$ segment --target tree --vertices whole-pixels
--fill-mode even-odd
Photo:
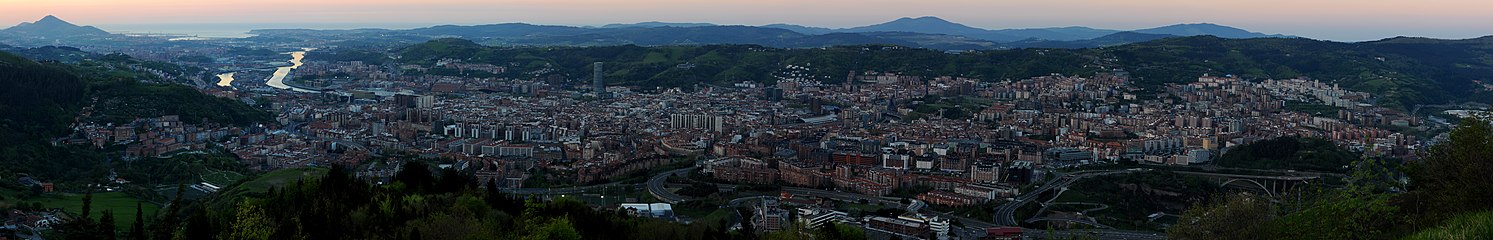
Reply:
[[[146,240],[145,226],[142,208],[140,202],[137,202],[137,213],[135,216],[135,221],[131,229],[130,233],[128,237],[129,240]]]
[[[116,240],[116,231],[115,221],[113,215],[112,210],[104,210],[101,215],[98,225],[96,229],[95,236],[100,237],[97,239],[112,240]]]
[[[753,239],[756,238],[756,230],[752,223],[754,215],[751,207],[741,206],[736,209],[737,213],[742,219],[740,223],[741,227],[740,231],[749,239]]]
[[[1401,188],[1394,171],[1396,167],[1388,161],[1378,158],[1369,158],[1356,162],[1347,179],[1347,185],[1339,189],[1319,189],[1312,186],[1298,189],[1295,193],[1289,193],[1284,197],[1285,207],[1289,212],[1275,222],[1281,231],[1275,237],[1290,239],[1362,239],[1381,238],[1394,232],[1396,228],[1403,227],[1405,218],[1399,208],[1389,202],[1395,189]]]
[[[1448,141],[1432,146],[1425,158],[1408,164],[1406,172],[1410,179],[1409,191],[1398,200],[1406,203],[1409,212],[1418,212],[1422,214],[1411,223],[1420,227],[1428,227],[1462,213],[1493,210],[1493,174],[1488,174],[1493,168],[1493,126],[1487,121],[1470,118],[1464,118],[1462,122],[1450,132]]]
[[[569,220],[563,217],[549,220],[542,224],[534,225],[522,239],[527,240],[546,240],[551,239],[562,240],[577,240],[582,239],[578,231],[571,225]]]
[[[265,240],[270,238],[276,226],[272,220],[266,214],[263,209],[256,204],[247,202],[239,205],[235,216],[236,220],[232,226],[232,230],[228,238],[234,240]]]
[[[418,227],[414,227],[410,232],[407,239],[410,240],[421,240],[422,238],[421,234]]]
[[[1403,226],[1402,213],[1388,201],[1392,195],[1380,193],[1368,194],[1359,194],[1346,190],[1329,190],[1310,202],[1304,209],[1280,217],[1276,223],[1283,232],[1274,237],[1284,239],[1370,239],[1381,238],[1393,232],[1395,228]]]
[[[157,218],[154,224],[150,226],[152,239],[163,240],[168,239],[172,239],[176,233],[179,222],[178,220],[180,208],[182,204],[183,197],[186,187],[185,183],[178,183],[177,190],[174,197],[168,205],[165,211],[158,213]]]
[[[84,196],[82,199],[81,212],[79,218],[84,219],[90,219],[91,208],[92,192],[91,186],[90,189],[86,191]]]
[[[1277,217],[1275,207],[1270,204],[1269,200],[1262,197],[1246,194],[1237,194],[1216,200],[1212,204],[1202,205],[1197,205],[1185,211],[1176,224],[1167,231],[1168,237],[1173,239],[1192,240],[1222,240],[1273,239],[1271,222]]]
[[[819,227],[817,230],[815,239],[834,240],[846,240],[867,239],[865,232],[859,228],[839,223],[829,223]]]
[[[94,221],[90,216],[92,195],[91,191],[87,191],[82,199],[82,213],[73,219],[62,224],[55,229],[62,239],[104,239],[103,235],[99,233],[100,229],[99,223]],[[112,222],[112,216],[107,216],[111,220]]]
[[[1446,239],[1488,239],[1493,238],[1493,212],[1486,211],[1477,213],[1463,215],[1447,220],[1445,224],[1435,227],[1422,230],[1405,238],[1413,240]]]
[[[417,192],[429,190],[435,183],[435,179],[432,175],[427,165],[419,161],[410,160],[406,162],[402,168],[394,177],[394,181],[403,183],[407,186],[417,191]]]
[[[435,185],[435,191],[443,193],[459,192],[466,188],[471,182],[476,181],[467,177],[454,169],[443,169],[441,173],[441,177]]]
[[[191,213],[180,230],[180,236],[176,236],[174,232],[168,232],[165,238],[154,238],[158,240],[177,239],[214,239],[219,231],[213,224],[215,221],[207,216],[205,211],[199,210]]]
[[[503,212],[511,215],[521,213],[524,206],[505,194],[497,187],[496,178],[490,178],[485,185],[486,191],[484,199],[488,205]]]

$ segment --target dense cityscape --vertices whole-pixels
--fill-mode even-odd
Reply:
[[[40,83],[49,76],[25,71],[66,71],[84,84],[79,98],[53,101],[73,111],[37,110],[16,99],[0,104],[5,113],[59,114],[55,121],[4,118],[6,183],[0,191],[5,230],[0,239],[203,239],[633,239],[1199,239],[1206,235],[1234,239],[1395,239],[1437,226],[1451,215],[1406,217],[1405,222],[1280,223],[1281,230],[1322,224],[1358,227],[1313,234],[1299,228],[1274,236],[1240,222],[1296,221],[1298,213],[1368,217],[1404,214],[1391,211],[1441,211],[1388,199],[1421,194],[1424,170],[1450,155],[1485,160],[1486,156],[1442,154],[1476,133],[1490,107],[1480,102],[1493,87],[1475,79],[1468,96],[1421,97],[1439,93],[1402,80],[1421,76],[1404,70],[1365,70],[1348,80],[1325,70],[1337,62],[1292,65],[1292,75],[1213,69],[1165,72],[1182,78],[1158,80],[1155,68],[1118,53],[1040,48],[986,50],[926,49],[871,43],[787,49],[748,43],[642,44],[623,47],[504,45],[451,33],[420,39],[381,30],[266,30],[247,38],[203,38],[190,35],[81,33],[99,29],[48,17],[0,32],[0,46],[7,87]],[[983,50],[1069,60],[1071,66],[1003,71],[1001,76],[907,66],[954,64]],[[860,52],[843,66],[792,58],[778,62],[751,57],[750,52]],[[1158,41],[1296,41],[1289,38],[1170,35]],[[1328,213],[1312,212],[1334,201],[1391,202],[1398,210],[1359,207]],[[589,51],[607,55],[582,61],[503,51]],[[315,229],[317,221],[378,230]],[[1381,62],[1406,63],[1396,55],[1363,54]],[[1363,81],[1394,81],[1389,93]],[[882,65],[878,52],[908,58]],[[750,61],[764,64],[724,69],[719,65]],[[680,74],[710,71],[708,80]],[[680,81],[640,83],[672,75]],[[14,90],[15,98],[47,98]],[[1472,223],[1486,231],[1488,214]],[[1227,212],[1249,206],[1269,211]],[[1450,239],[1478,239],[1487,232]],[[1388,225],[1414,226],[1366,231]]]

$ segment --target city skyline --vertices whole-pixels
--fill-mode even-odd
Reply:
[[[235,24],[254,27],[307,25],[311,28],[342,28],[365,27],[407,28],[415,26],[443,24],[477,24],[519,22],[551,25],[596,26],[612,23],[630,23],[651,21],[674,22],[705,22],[728,25],[760,25],[782,23],[837,28],[871,25],[902,17],[935,16],[974,27],[993,29],[1081,26],[1125,30],[1186,23],[1214,23],[1267,33],[1275,33],[1338,41],[1366,41],[1398,36],[1409,36],[1456,39],[1473,38],[1493,34],[1493,15],[1481,14],[1477,9],[1493,9],[1493,2],[1465,0],[1412,1],[1390,0],[1364,2],[1333,0],[1304,2],[1279,0],[1202,2],[1165,0],[1132,1],[1121,3],[1091,0],[1070,0],[1035,2],[939,1],[821,1],[806,3],[791,1],[722,1],[700,2],[673,0],[655,0],[622,2],[577,0],[545,1],[520,0],[506,1],[443,0],[418,2],[341,0],[302,2],[280,0],[248,1],[235,0],[202,2],[192,1],[150,0],[121,2],[90,0],[35,1],[28,0],[0,0],[0,26],[35,20],[47,15],[55,15],[82,25],[96,25],[111,31],[142,31],[153,26]],[[115,30],[110,26],[137,26],[133,29]]]

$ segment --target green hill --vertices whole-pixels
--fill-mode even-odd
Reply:
[[[840,82],[848,72],[873,70],[925,76],[959,76],[991,80],[1020,79],[1051,74],[1088,75],[1101,71],[1122,70],[1129,72],[1140,87],[1157,89],[1165,84],[1191,82],[1203,74],[1234,75],[1251,80],[1306,77],[1336,83],[1346,88],[1376,94],[1380,106],[1407,107],[1414,104],[1454,101],[1491,101],[1493,97],[1478,83],[1493,75],[1493,37],[1459,40],[1397,38],[1371,42],[1347,43],[1297,38],[1230,39],[1208,36],[1169,38],[1111,47],[1084,49],[1021,49],[978,51],[955,53],[887,45],[859,45],[806,49],[786,49],[749,45],[723,45],[647,47],[633,46],[518,48],[512,47],[487,47],[462,39],[441,39],[413,45],[397,51],[403,62],[427,64],[439,59],[449,58],[511,66],[506,77],[543,77],[532,73],[557,74],[577,79],[589,76],[592,62],[606,62],[607,83],[648,87],[673,87],[746,81],[771,82],[771,74],[787,65],[810,66],[820,79],[830,83]]]
[[[76,109],[84,98],[84,82],[60,66],[42,64],[8,53],[0,52],[0,144],[12,144],[31,139],[50,137],[65,131]]]
[[[546,69],[557,70],[544,75],[556,74],[574,77],[589,76],[592,62],[604,62],[608,84],[653,87],[683,87],[699,83],[714,84],[745,81],[770,82],[771,75],[788,65],[809,66],[819,79],[828,83],[842,82],[847,73],[854,71],[875,70],[930,76],[945,75],[995,79],[1022,78],[1056,73],[1067,74],[1091,74],[1101,69],[1091,63],[1097,60],[1081,50],[1035,50],[990,51],[950,54],[935,50],[886,45],[863,45],[808,49],[785,49],[748,45],[720,45],[651,47],[631,46],[519,48],[483,47],[461,39],[441,39],[411,46],[399,51],[400,59],[409,63],[427,63],[443,58],[509,65],[508,77],[543,77],[531,73]]]
[[[1359,155],[1337,146],[1333,142],[1318,138],[1305,138],[1290,136],[1260,141],[1231,148],[1219,158],[1218,165],[1229,167],[1260,169],[1285,169],[1324,172],[1345,172],[1350,164],[1357,160]]]
[[[225,125],[245,125],[273,120],[269,113],[232,99],[218,98],[181,85],[140,83],[137,79],[149,79],[155,76],[129,70],[128,64],[165,64],[141,62],[122,55],[108,55],[70,64],[51,61],[36,62],[10,53],[0,52],[0,164],[7,167],[0,173],[0,177],[13,179],[16,174],[27,173],[45,180],[61,182],[82,181],[101,178],[108,173],[106,156],[113,155],[88,146],[53,146],[49,140],[71,134],[70,124],[78,120],[123,123],[139,118],[158,117],[164,115],[179,115],[185,122]],[[80,110],[89,105],[96,107],[90,119],[78,119]]]
[[[1402,43],[1397,39],[1359,43],[1344,43],[1294,38],[1228,39],[1204,36],[1200,37],[1172,38],[1102,49],[1105,54],[1113,57],[1136,77],[1139,84],[1148,85],[1189,81],[1204,73],[1217,75],[1232,74],[1248,79],[1277,79],[1306,77],[1339,83],[1344,88],[1381,95],[1380,104],[1390,106],[1405,106],[1422,103],[1442,103],[1453,100],[1493,101],[1475,86],[1475,82],[1493,74],[1493,48],[1465,40],[1428,40],[1417,43]]]

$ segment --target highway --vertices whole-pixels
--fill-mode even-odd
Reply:
[[[1064,174],[1031,191],[1022,194],[1014,198],[996,209],[995,224],[1002,226],[1020,226],[1014,216],[1016,210],[1034,200],[1044,192],[1054,189],[1064,188],[1084,178],[1095,176],[1100,176],[1141,170],[1136,169],[1128,170],[1083,171]]]
[[[747,201],[761,200],[772,199],[776,198],[778,196],[771,196],[763,195],[761,196],[751,196],[734,199],[728,202],[727,206],[733,209],[740,206]]]
[[[623,185],[619,182],[612,182],[604,184],[588,186],[569,187],[565,188],[517,188],[501,189],[504,193],[519,195],[546,194],[578,194],[595,189]]]
[[[662,201],[669,203],[676,203],[681,202],[687,199],[670,191],[664,186],[668,177],[681,174],[682,173],[688,173],[697,168],[695,167],[689,167],[668,171],[654,176],[647,181],[647,188],[650,194]]]

